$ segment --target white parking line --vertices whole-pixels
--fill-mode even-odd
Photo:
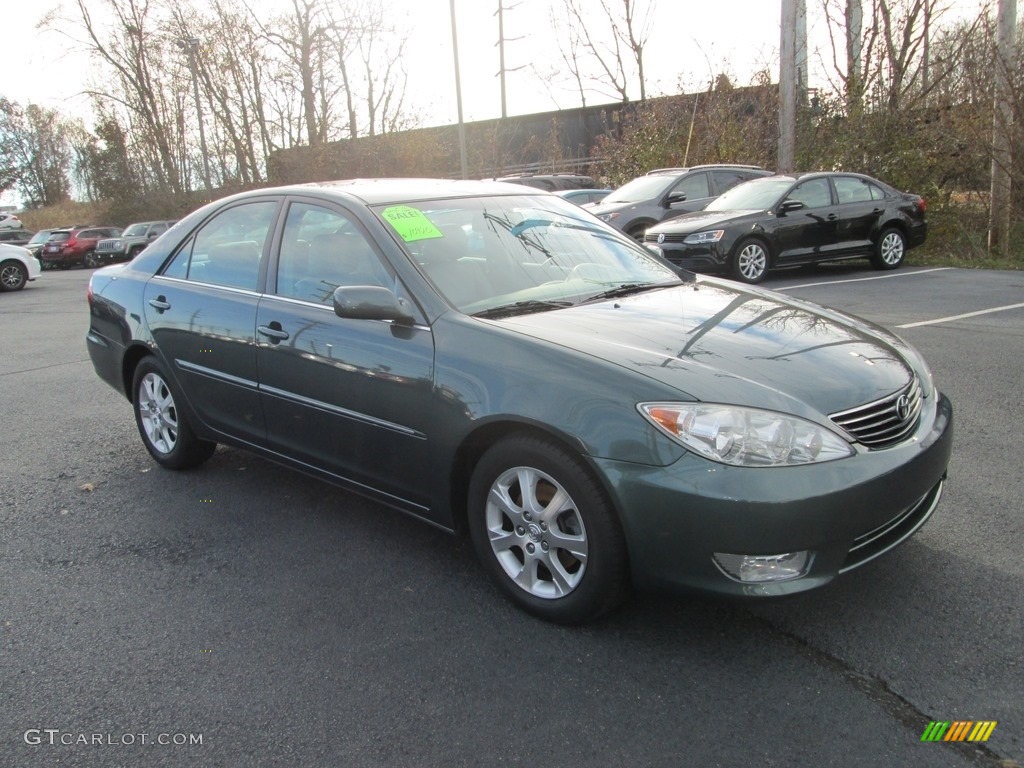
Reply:
[[[983,315],[1014,309],[1024,308],[1024,302],[1019,304],[1009,305],[952,316],[945,317],[931,320],[905,324],[896,326],[898,328],[904,329],[937,324]]]
[[[779,292],[803,288],[867,281],[919,275],[940,271],[944,271],[953,268],[932,268],[913,272],[903,271],[885,275],[861,278],[827,281],[784,287],[771,289]]]

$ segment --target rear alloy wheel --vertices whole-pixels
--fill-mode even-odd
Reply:
[[[5,261],[0,266],[0,291],[8,292],[21,290],[27,282],[28,278],[27,270],[22,263],[15,261]]]
[[[562,624],[579,624],[598,618],[625,599],[629,585],[626,549],[619,521],[601,486],[573,454],[547,439],[521,435],[497,443],[484,453],[472,476],[469,493],[469,531],[479,558],[503,591],[520,607],[539,617]]]
[[[88,268],[94,268],[99,266],[99,262],[96,257],[94,250],[88,250],[83,256],[83,265]]]
[[[877,269],[890,270],[898,268],[903,262],[906,251],[905,239],[902,233],[893,227],[883,230],[877,242],[875,252],[872,258],[872,263]]]
[[[214,452],[217,444],[198,439],[192,429],[185,414],[178,406],[176,399],[161,365],[153,357],[147,357],[138,364],[133,380],[133,404],[138,429],[148,451],[159,464],[170,469],[185,469],[197,466],[207,460]]]
[[[741,242],[737,247],[734,253],[731,264],[731,271],[734,278],[740,281],[750,284],[760,283],[764,278],[769,264],[768,253],[764,245],[760,240],[748,239]]]

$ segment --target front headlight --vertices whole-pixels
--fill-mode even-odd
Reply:
[[[620,215],[619,212],[613,212],[609,213],[598,214],[598,218],[605,222],[611,222]]]
[[[709,403],[642,403],[638,405],[639,412],[663,433],[686,448],[713,461],[735,466],[754,467],[790,466],[831,461],[853,455],[854,451],[849,443],[832,431],[812,422],[790,415],[739,406]]]
[[[685,244],[701,244],[716,243],[720,241],[724,235],[724,230],[711,231],[695,233],[687,236],[684,241]]]

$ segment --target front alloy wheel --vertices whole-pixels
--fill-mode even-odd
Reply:
[[[759,240],[746,240],[740,244],[733,258],[732,267],[733,276],[740,281],[751,284],[762,282],[767,271],[769,257],[765,247]]]
[[[543,438],[523,436],[499,442],[485,453],[474,472],[470,487],[470,530],[477,553],[500,587],[521,607],[538,616],[558,623],[575,624],[591,620],[610,610],[624,598],[628,585],[625,545],[617,519],[601,488],[575,457],[561,447]]]
[[[20,262],[14,261],[8,261],[0,264],[0,290],[7,292],[21,290],[26,284],[28,277],[26,268]]]

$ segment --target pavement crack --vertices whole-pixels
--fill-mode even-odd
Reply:
[[[770,620],[749,613],[753,620],[778,637],[784,645],[818,666],[838,676],[854,689],[881,707],[885,712],[919,737],[930,722],[936,719],[920,711],[909,701],[891,689],[884,680],[862,673],[840,658],[812,645],[802,637],[776,626]],[[982,742],[951,742],[943,742],[942,747],[953,750],[973,765],[985,768],[1020,768],[1016,761],[1003,758]]]
[[[78,360],[67,361],[31,368],[21,369],[12,371],[0,372],[0,377],[5,377],[32,372],[71,365],[75,365],[83,363],[90,362],[90,358],[86,358]]]

